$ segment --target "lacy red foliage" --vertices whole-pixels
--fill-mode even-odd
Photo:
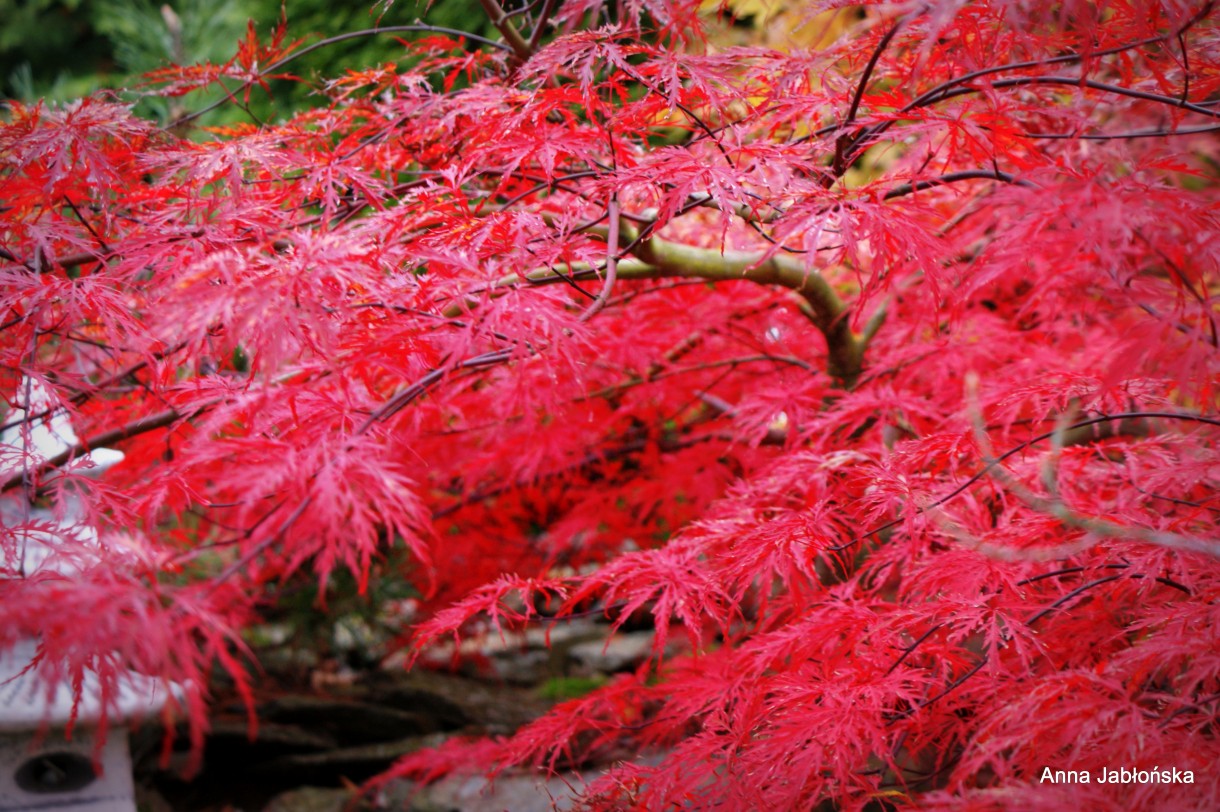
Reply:
[[[56,506],[73,496],[99,540],[65,538],[52,553],[78,566],[26,571],[15,551],[46,519],[6,522],[0,642],[39,634],[48,675],[127,667],[186,684],[194,730],[203,729],[208,672],[218,663],[245,685],[240,637],[292,572],[351,570],[361,582],[394,544],[412,552],[400,573],[424,597],[412,647],[593,611],[658,629],[650,662],[501,741],[459,743],[405,760],[395,773],[433,777],[462,765],[617,763],[586,794],[595,809],[1168,808],[1211,810],[1220,806],[1220,565],[1217,429],[1220,39],[1211,2],[932,2],[841,11],[838,1],[784,7],[784,23],[817,45],[729,45],[724,9],[689,0],[639,2],[543,4],[550,21],[499,20],[505,45],[436,35],[407,45],[408,59],[336,77],[317,107],[282,123],[224,128],[188,141],[189,121],[164,130],[99,97],[63,106],[11,104],[0,126],[0,395],[18,409],[35,381],[72,417],[80,445],[50,460],[4,446],[5,499]],[[251,36],[228,65],[169,69],[148,78],[167,95],[221,80],[238,101],[292,61],[282,27],[267,46]],[[1044,770],[1192,769],[1194,784],[1064,785],[1041,780]],[[125,461],[88,481],[77,460],[98,445],[123,449]],[[26,437],[49,418],[46,409],[5,419]]]

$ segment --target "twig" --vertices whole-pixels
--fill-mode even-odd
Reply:
[[[906,18],[898,20],[882,38],[874,49],[857,84],[847,115],[841,126],[846,127],[854,121],[871,76],[882,54],[902,26],[906,22]],[[855,143],[855,139],[845,135],[836,141],[833,163],[833,171],[836,176],[842,175],[846,168],[844,161],[847,152]],[[918,16],[921,11],[912,16]]]
[[[939,177],[912,181],[898,186],[885,193],[882,200],[889,200],[911,194],[917,191],[936,187],[963,180],[979,179],[998,180],[1003,182],[1028,188],[1038,188],[1035,184],[1027,180],[1020,179],[1009,173],[993,169],[979,169],[977,170],[966,170],[950,173]]]
[[[586,322],[591,319],[605,307],[613,291],[617,275],[620,224],[618,196],[612,196],[608,206],[608,214],[609,218],[604,282],[594,302],[581,314],[579,321]]]
[[[514,51],[510,46],[466,31],[439,26],[417,23],[408,25],[382,26],[341,34],[326,38],[294,52],[278,60],[257,73],[257,78],[264,78],[294,61],[316,50],[348,40],[384,34],[417,32],[446,34],[466,38],[484,45],[509,52]],[[196,111],[177,118],[167,125],[167,129],[172,130],[186,124],[219,107],[230,100],[226,97],[218,100]],[[248,78],[243,86],[252,86],[257,80]]]

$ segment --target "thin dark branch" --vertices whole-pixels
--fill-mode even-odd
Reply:
[[[938,693],[927,699],[913,704],[905,710],[894,713],[888,721],[892,723],[912,715],[916,712],[925,709],[946,696],[968,680],[984,667],[989,661],[989,657],[984,654],[976,664]]]
[[[25,265],[25,263],[20,260],[13,254],[6,249],[0,248],[0,258],[19,264]]]
[[[1203,712],[1203,706],[1220,700],[1220,692],[1217,692],[1190,703],[1178,708],[1163,718],[1158,726],[1163,729],[1175,718],[1186,713],[1193,712]]]
[[[724,432],[711,431],[706,433],[675,438],[655,438],[644,436],[624,442],[612,448],[602,450],[593,449],[574,462],[553,470],[535,474],[531,480],[513,481],[485,489],[476,489],[452,504],[434,510],[431,515],[434,520],[451,515],[470,505],[500,496],[518,488],[525,487],[540,480],[553,478],[592,466],[622,458],[643,450],[653,441],[660,451],[670,453],[708,442],[718,441],[728,443],[741,442],[743,438],[737,435]],[[770,431],[759,441],[760,445],[782,445],[787,439],[779,433]]]
[[[1131,485],[1136,491],[1150,498],[1165,501],[1182,506],[1204,510],[1214,513],[1220,513],[1220,508],[1211,506],[1204,503],[1172,497],[1144,489],[1132,482]]]
[[[287,531],[299,520],[313,500],[313,496],[305,496],[290,515],[275,532],[270,534],[264,539],[252,547],[209,582],[208,591],[214,590],[231,577],[240,571],[259,555],[282,538]]]
[[[1196,15],[1171,34],[1159,35],[1097,51],[1092,51],[1086,54],[1070,54],[1044,59],[1012,63],[980,69],[949,80],[928,90],[902,108],[902,112],[907,112],[932,102],[940,100],[942,94],[957,86],[971,82],[982,77],[1010,71],[1023,70],[1059,64],[1070,64],[1079,62],[1086,58],[1095,59],[1113,55],[1137,48],[1165,42],[1182,34],[1208,16],[1214,4],[1213,0],[1208,0]]]
[[[873,51],[858,82],[845,119],[840,126],[847,127],[854,121],[870,79],[882,54],[905,22],[905,18],[897,21],[881,39]],[[840,175],[845,171],[844,160],[845,153],[855,144],[855,139],[844,136],[837,141],[835,155],[833,160],[834,174]],[[920,10],[914,16],[921,14],[924,10]]]
[[[1018,586],[1027,585],[1051,578],[1077,574],[1084,572],[1087,568],[1083,566],[1074,566],[1056,570],[1028,578],[1018,582]],[[1165,577],[1154,577],[1156,582],[1182,592],[1188,595],[1194,594],[1189,588],[1182,584]],[[1092,569],[1113,570],[1127,570],[1132,566],[1126,563],[1110,563]],[[1148,576],[1142,573],[1131,573],[1125,576],[1134,579],[1142,579]]]
[[[526,15],[526,22],[532,22],[531,12],[538,7],[542,0],[532,0],[532,2],[526,3],[510,11],[506,11],[506,17],[510,19],[519,16]]]
[[[192,418],[205,411],[221,401],[214,400],[201,404],[186,412],[171,409],[149,416],[134,420],[120,427],[96,434],[51,457],[44,460],[30,469],[29,476],[35,476],[59,468],[87,453],[94,448],[100,448]],[[13,475],[0,486],[0,492],[7,491],[22,485],[26,478],[25,473]]]
[[[1194,103],[1185,102],[1178,98],[1078,77],[1053,76],[1029,76],[1000,79],[980,87],[971,86],[954,88],[946,91],[935,100],[939,102],[959,96],[982,92],[985,88],[998,89],[1036,85],[1083,87],[1098,91],[1161,104],[1190,111],[1214,119],[1220,119],[1220,112]]]
[[[1124,578],[1140,579],[1146,577],[1143,573],[1121,573],[1092,580],[1081,585],[1062,596],[1045,608],[1035,613],[1025,621],[1025,625],[1031,627],[1037,622],[1091,589]],[[904,711],[895,714],[889,721],[893,722],[911,715],[926,708],[950,693],[972,677],[989,662],[989,655],[984,654],[980,661],[938,693],[925,701],[914,704]],[[1083,572],[1085,567],[1071,567],[1033,577],[1019,582],[1019,586],[1052,577]],[[938,624],[923,635],[904,651],[904,653],[890,668],[887,675],[893,672],[909,654],[944,624]],[[1157,577],[1157,582],[1184,592],[1188,595],[1192,594],[1188,588],[1169,579]],[[1101,569],[1127,569],[1131,565],[1123,564],[1109,564]]]
[[[942,623],[937,623],[929,629],[909,646],[903,649],[903,653],[891,666],[886,673],[886,677],[891,674],[924,642],[945,625]]]
[[[1043,59],[1012,63],[980,69],[946,81],[921,94],[898,111],[904,113],[948,98],[953,89],[987,76],[1011,71],[1026,70],[1047,66],[1077,63],[1086,58],[1095,59],[1167,41],[1181,35],[1207,17],[1213,8],[1214,2],[1210,1],[1203,5],[1198,13],[1173,32],[1144,39],[1085,54],[1070,54]],[[871,140],[893,126],[894,120],[889,120],[861,129],[851,140],[847,150],[853,150],[861,143]],[[812,133],[803,140],[821,137],[841,129],[841,124],[835,123],[824,127]],[[1171,99],[1175,106],[1180,106],[1183,100]],[[1079,84],[1079,80],[1074,79],[1072,83]]]
[[[1083,87],[1098,91],[1161,104],[1190,111],[1214,119],[1220,119],[1220,112],[1203,105],[1193,103],[1174,97],[1077,77],[1053,76],[1026,76],[1001,79],[980,86],[955,86],[939,91],[934,97],[925,99],[926,94],[903,108],[904,112],[960,96],[983,92],[984,89],[996,89],[1040,85]],[[862,130],[849,145],[849,150],[871,141],[890,127],[896,119],[891,119]],[[1130,137],[1153,137],[1138,134]],[[832,131],[837,128],[822,128],[826,131]],[[953,84],[960,85],[964,78]],[[1033,138],[1039,134],[1030,134]],[[1079,136],[1063,136],[1071,138]]]
[[[1088,590],[1125,577],[1122,573],[1096,579],[1085,583],[1063,596],[1047,607],[1036,613],[1026,620],[1026,625],[1031,626],[1040,620]]]
[[[417,23],[408,25],[382,26],[341,34],[326,38],[294,52],[280,59],[258,72],[258,78],[264,78],[294,61],[316,50],[352,39],[397,33],[440,33],[465,38],[483,45],[512,53],[513,49],[508,45],[465,31],[439,26]],[[210,104],[196,111],[180,117],[169,123],[167,130],[182,126],[219,107],[230,100],[226,97]],[[247,80],[246,85],[252,85],[254,80]]]
[[[879,41],[863,71],[859,80],[845,120],[843,121],[842,126],[846,126],[853,122],[872,74],[882,54],[904,23],[906,19],[899,19]]]
[[[555,4],[555,0],[545,0],[545,3],[540,13],[531,36],[528,42],[528,46],[531,52],[535,52],[539,45],[544,32],[545,27],[554,10]]]
[[[1084,140],[1101,141],[1168,137],[1185,136],[1211,133],[1220,131],[1220,125],[1208,125],[1192,128],[1144,130],[1110,134],[1100,133],[1051,133],[1031,132],[1015,133],[1019,137],[1034,139],[1074,140]]]
[[[885,194],[883,199],[888,200],[907,195],[920,190],[932,188],[964,180],[980,179],[997,180],[1010,184],[1022,186],[1028,188],[1038,188],[1032,182],[1018,178],[1009,173],[993,169],[980,169],[955,172],[934,178],[918,180],[902,184],[892,189]]]
[[[1189,54],[1186,47],[1184,35],[1185,31],[1179,31],[1176,38],[1183,61],[1183,86],[1180,99],[1183,103],[1189,101],[1190,79],[1190,67]]]
[[[77,405],[84,403],[97,393],[102,391],[143,369],[148,365],[149,361],[145,360],[132,365],[112,375],[92,386],[89,390],[81,392],[69,398],[68,402]],[[55,408],[48,408],[33,414],[27,414],[22,418],[0,425],[0,432],[28,423],[48,418],[58,410]],[[181,342],[173,347],[154,354],[153,359],[158,361],[175,354],[187,346],[189,342]]]
[[[98,233],[90,222],[86,219],[72,200],[65,194],[63,198],[66,204],[95,239],[102,250],[107,253],[110,253],[110,249],[102,236]]]
[[[460,369],[470,369],[491,366],[508,361],[512,356],[512,349],[506,349],[481,354],[465,360],[451,366],[434,369],[396,394],[372,414],[368,418],[353,434],[358,435],[364,434],[373,424],[387,420],[403,408],[426,393],[433,386],[440,382],[449,374]]]

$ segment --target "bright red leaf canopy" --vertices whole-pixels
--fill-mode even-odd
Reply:
[[[57,106],[11,104],[0,126],[0,393],[27,438],[48,412],[15,413],[36,382],[71,416],[81,444],[51,460],[5,447],[5,499],[63,511],[72,491],[101,537],[67,533],[55,555],[75,565],[23,569],[16,550],[46,519],[7,521],[0,643],[40,634],[47,675],[131,668],[191,685],[186,709],[200,730],[212,665],[242,674],[240,638],[292,572],[366,574],[394,559],[422,595],[420,624],[403,632],[412,647],[580,611],[656,623],[655,660],[503,740],[469,747],[490,764],[620,762],[587,791],[593,808],[860,809],[875,801],[926,808],[1216,808],[1220,801],[1220,565],[1216,390],[1220,43],[1211,2],[909,2],[830,12],[839,2],[783,7],[790,43],[732,45],[725,7],[675,0],[550,2],[516,16],[485,0],[504,37],[499,44],[437,35],[408,44],[409,59],[333,79],[312,109],[286,120],[192,134],[189,120],[161,129],[108,97]],[[232,63],[160,70],[143,90],[177,96],[222,81],[237,105],[291,67],[282,31],[266,43],[251,35]],[[1191,769],[1194,784],[1056,784],[1039,780],[1044,769]],[[88,481],[78,457],[99,445],[125,451],[123,463]],[[462,760],[454,747],[400,764],[403,775]]]

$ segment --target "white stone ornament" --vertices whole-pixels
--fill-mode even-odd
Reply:
[[[30,737],[0,736],[0,812],[31,812],[45,810],[56,812],[135,812],[134,789],[131,773],[126,729],[120,727],[109,732],[100,756],[101,772],[94,761],[96,756],[92,731],[84,730],[70,741],[45,741],[42,747],[31,749]]]
[[[133,673],[121,680],[107,715],[111,722],[102,747],[98,752],[95,725],[102,713],[102,694],[96,674],[85,672],[71,739],[65,737],[64,730],[73,716],[73,688],[64,683],[49,686],[38,678],[37,670],[30,667],[38,646],[33,640],[24,640],[0,656],[0,812],[51,810],[58,812],[136,812],[126,725],[128,719],[157,713],[168,697],[157,682]]]
[[[50,396],[43,385],[26,377],[20,384],[16,394],[17,405],[6,414],[1,422],[14,425],[0,433],[0,477],[6,479],[75,446],[79,441],[71,425],[67,411],[61,407],[42,417],[37,417],[27,425],[19,423],[29,415],[41,415],[53,406]],[[123,453],[113,449],[100,448],[91,450],[78,458],[76,465],[87,475],[97,476],[123,459]]]
[[[104,698],[99,676],[86,670],[77,694],[70,683],[47,684],[34,664],[38,648],[37,639],[24,639],[0,653],[0,812],[51,810],[58,812],[136,812],[126,721],[155,715],[170,697],[160,682],[130,671],[121,676],[108,697]],[[0,500],[0,521],[20,524],[35,518],[53,529],[22,533],[15,546],[18,562],[1,559],[5,570],[24,577],[39,569],[49,569],[71,578],[82,564],[96,561],[99,554],[97,531],[82,520],[70,491],[58,521],[52,511],[29,507],[21,496]],[[77,445],[78,439],[62,407],[28,425],[16,425],[0,433],[0,479],[7,479]],[[52,407],[50,397],[41,385],[28,379],[21,382],[18,398],[28,393],[28,402],[9,411],[2,422],[14,423],[29,415],[38,415]],[[123,453],[110,449],[95,449],[80,457],[76,469],[94,477],[123,459]],[[103,746],[98,750],[96,724],[104,712],[109,723]],[[52,551],[70,538],[74,555],[57,557]],[[71,722],[71,739],[65,732]]]

